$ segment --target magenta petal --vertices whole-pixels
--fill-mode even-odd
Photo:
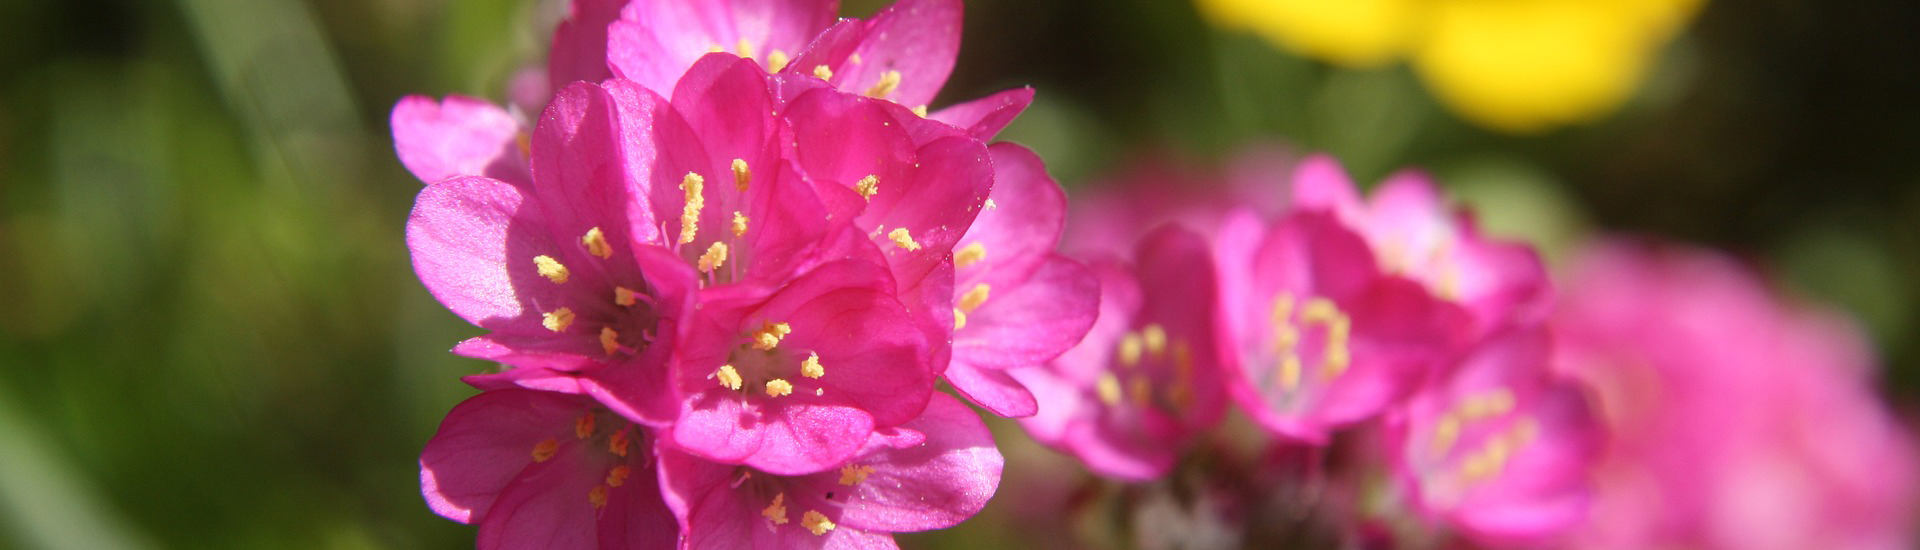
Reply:
[[[538,443],[551,438],[568,436],[572,422],[587,409],[580,402],[562,395],[534,391],[509,389],[485,392],[468,399],[451,410],[420,456],[422,489],[431,508],[440,515],[464,524],[485,516],[499,494],[521,471],[534,462],[531,452]]]
[[[1031,417],[1039,411],[1036,397],[1021,382],[1002,370],[977,367],[959,358],[955,358],[943,375],[956,391],[968,400],[997,415],[1012,418]]]
[[[997,293],[990,291],[990,297],[979,309],[968,315],[967,325],[954,333],[954,361],[989,369],[1002,369],[1042,365],[1079,343],[1092,326],[1099,306],[1100,282],[1092,271],[1074,261],[1054,255],[1024,282]]]
[[[959,269],[957,285],[962,293],[976,285],[984,282],[997,289],[1025,280],[1049,255],[1058,241],[1064,224],[1066,205],[1065,193],[1047,173],[1043,162],[1027,148],[1010,143],[999,143],[989,147],[994,171],[994,179],[989,196],[996,207],[982,210],[956,246],[960,250],[977,245],[984,257]]]
[[[506,111],[486,101],[462,96],[450,96],[439,102],[425,96],[407,96],[395,105],[390,119],[396,151],[403,165],[424,183],[432,183],[456,176],[485,176],[519,184],[529,181],[526,154],[518,140],[522,129],[520,123]]]
[[[698,171],[713,176],[729,173],[732,159],[739,158],[764,172],[773,166],[776,119],[771,116],[773,102],[764,71],[753,62],[725,53],[715,53],[702,57],[681,77],[673,91],[672,102],[675,109],[699,135],[705,151],[711,156],[708,165]]]
[[[492,508],[480,518],[476,547],[485,550],[507,550],[529,548],[597,548],[597,511],[589,499],[589,492],[603,480],[604,470],[585,467],[591,452],[584,443],[565,442],[550,459],[527,467],[502,490]]]
[[[861,441],[872,433],[873,423],[872,417],[856,409],[837,406],[800,405],[774,407],[773,422],[765,428],[761,447],[743,461],[747,465],[772,474],[793,475],[816,472],[840,463],[859,450]]]
[[[976,514],[996,492],[1005,463],[985,425],[973,411],[951,397],[937,394],[920,417],[900,426],[926,435],[922,445],[896,449],[888,449],[858,458],[853,463],[874,465],[873,473],[852,488],[855,493],[841,512],[840,521],[846,526],[864,530],[898,532],[937,529],[953,526]]]
[[[1008,125],[1031,104],[1035,92],[1030,86],[1003,91],[978,99],[953,105],[930,114],[928,118],[963,128],[973,137],[982,141],[989,141]]]
[[[608,500],[605,508],[599,511],[597,536],[599,548],[605,550],[655,550],[675,547],[680,540],[680,530],[676,517],[663,501],[657,473],[651,468],[644,472],[637,471],[628,477],[625,485],[608,491]]]
[[[600,82],[613,76],[608,64],[608,26],[619,17],[624,0],[571,0],[569,17],[559,24],[553,37],[548,63],[548,80],[551,90],[559,90],[576,81]]]
[[[1338,161],[1329,155],[1319,154],[1304,159],[1297,168],[1292,181],[1294,207],[1347,213],[1356,212],[1363,206],[1355,186]]]
[[[929,105],[948,78],[956,61],[960,44],[963,6],[960,0],[901,0],[873,16],[862,43],[852,52],[860,57],[860,63],[846,62],[834,68],[836,86],[851,93],[873,92],[887,71],[898,71],[899,84],[893,92],[880,97],[909,107]]]
[[[553,239],[544,233],[544,218],[537,205],[525,203],[520,187],[483,177],[460,177],[431,185],[421,192],[407,223],[407,239],[415,271],[429,292],[456,314],[471,323],[495,330],[521,329],[529,333],[540,330],[540,315],[532,305],[558,302],[562,295],[557,285],[540,285],[533,282],[541,279],[528,251],[543,249]]]
[[[604,86],[578,82],[560,91],[549,105],[535,131],[532,146],[536,193],[548,217],[552,234],[573,243],[590,228],[599,227],[607,240],[614,243],[653,242],[659,238],[647,194],[639,191],[652,177],[656,148],[645,146],[654,141],[655,120],[672,117],[664,99],[629,82],[614,80]]]

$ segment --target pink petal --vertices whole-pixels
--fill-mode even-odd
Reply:
[[[882,98],[910,107],[927,105],[932,101],[952,71],[960,45],[963,6],[960,0],[901,0],[877,14],[872,19],[859,46],[852,52],[861,60],[857,64],[850,59],[834,68],[836,86],[851,93],[864,93],[871,90],[881,81],[883,73],[896,70],[900,77],[896,90]]]
[[[613,76],[608,64],[608,26],[619,17],[624,0],[571,0],[569,17],[558,25],[552,41],[548,63],[548,80],[551,90],[559,90],[576,81],[598,83]]]
[[[702,56],[717,49],[736,54],[743,40],[752,50],[744,54],[764,62],[776,49],[791,57],[799,56],[810,40],[833,23],[838,10],[837,2],[818,0],[736,0],[731,1],[663,2],[634,2],[627,6],[620,19],[609,27],[609,57],[616,75],[639,82],[642,86],[665,93]]]
[[[549,231],[571,243],[590,228],[599,227],[609,243],[654,242],[659,238],[647,194],[635,191],[653,179],[655,126],[658,120],[675,118],[658,95],[618,79],[603,86],[578,82],[560,91],[549,105],[535,131],[532,147],[536,194],[548,216]]]
[[[1061,256],[1053,255],[1027,281],[1004,290],[990,289],[988,301],[967,317],[967,325],[954,334],[954,361],[986,369],[1001,369],[1036,366],[1046,363],[1080,342],[1093,325],[1100,301],[1100,281],[1091,270]]]
[[[450,96],[439,102],[425,96],[407,96],[396,105],[390,119],[396,151],[403,165],[424,183],[432,183],[456,176],[485,176],[522,185],[529,181],[526,154],[519,141],[522,129],[520,123],[506,111],[486,101],[462,96]]]
[[[840,521],[846,526],[863,530],[896,532],[938,529],[953,526],[976,514],[994,494],[999,483],[1004,462],[986,426],[974,412],[956,400],[943,394],[935,396],[921,416],[900,426],[927,435],[922,445],[899,449],[889,449],[855,459],[854,463],[875,467],[867,479],[851,488],[855,495],[847,499],[849,505],[841,511]]]
[[[485,550],[502,550],[532,548],[597,548],[598,511],[589,499],[590,490],[601,483],[605,475],[605,469],[584,467],[593,451],[582,443],[566,441],[550,459],[527,467],[502,490],[492,508],[480,518],[476,547]]]
[[[541,442],[550,439],[571,440],[572,422],[588,410],[584,403],[559,394],[511,389],[485,392],[465,400],[450,411],[420,457],[422,489],[431,508],[442,516],[464,523],[486,516],[495,499],[522,470],[533,464],[532,449]]]
[[[1001,131],[1031,104],[1035,92],[1030,86],[1003,91],[978,99],[953,105],[931,113],[928,118],[966,129],[970,135],[982,141],[989,141]]]
[[[1326,154],[1317,154],[1304,159],[1296,169],[1292,182],[1294,209],[1302,208],[1334,211],[1343,216],[1357,215],[1361,211],[1363,203],[1353,183],[1337,160]]]
[[[429,291],[453,312],[469,322],[494,330],[516,330],[530,334],[542,329],[537,304],[559,302],[563,294],[558,285],[544,284],[531,258],[554,241],[546,232],[546,217],[538,205],[525,202],[520,187],[483,177],[459,177],[431,185],[422,191],[408,220],[407,241],[416,273]]]
[[[998,289],[1022,282],[1046,260],[1057,243],[1064,224],[1066,205],[1065,193],[1047,173],[1041,160],[1028,149],[1011,143],[999,143],[989,147],[994,171],[994,179],[989,196],[996,206],[981,211],[965,234],[955,246],[960,249],[977,244],[987,253],[977,264],[959,268],[958,288],[962,293],[982,282]]]
[[[758,65],[727,53],[714,53],[702,57],[681,77],[673,91],[672,100],[674,108],[698,134],[705,151],[709,154],[708,164],[697,171],[712,177],[730,173],[732,159],[743,159],[752,167],[760,167],[763,172],[774,166],[777,153],[772,101],[765,73]]]
[[[962,397],[994,414],[1011,418],[1031,417],[1039,411],[1036,397],[1018,380],[1001,370],[977,367],[957,356],[942,375]]]

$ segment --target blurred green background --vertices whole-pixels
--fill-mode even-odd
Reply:
[[[541,0],[9,0],[0,3],[0,360],[0,548],[456,548],[471,545],[474,530],[437,518],[420,502],[414,458],[450,406],[472,393],[456,377],[485,367],[445,353],[454,342],[478,332],[439,307],[412,277],[401,229],[419,184],[393,158],[386,113],[401,94],[470,94],[503,102],[506,79],[540,57],[563,4]],[[1657,60],[1649,83],[1616,114],[1592,124],[1522,138],[1481,130],[1440,109],[1405,65],[1352,71],[1281,53],[1254,36],[1208,29],[1190,4],[1175,0],[971,0],[961,61],[942,103],[1028,83],[1040,89],[1038,102],[1004,137],[1032,145],[1075,192],[1144,154],[1207,167],[1252,142],[1336,152],[1364,182],[1406,165],[1428,166],[1500,232],[1535,239],[1554,254],[1596,229],[1660,235],[1729,249],[1775,276],[1783,292],[1846,309],[1859,318],[1886,359],[1889,397],[1906,411],[1920,398],[1920,347],[1913,342],[1920,313],[1920,80],[1920,4],[1902,0],[1715,1]],[[1006,541],[1011,504],[1000,498],[983,517],[950,533],[909,537],[909,545],[961,547]],[[1002,429],[1010,456],[1047,458]],[[880,1],[848,1],[848,15],[871,14]]]

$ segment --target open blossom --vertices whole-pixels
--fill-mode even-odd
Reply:
[[[1003,461],[982,421],[970,410],[951,397],[937,395],[921,415],[898,426],[876,431],[861,443],[860,451],[837,466],[803,474],[781,475],[746,466],[712,462],[668,448],[662,450],[659,464],[665,497],[684,533],[687,547],[708,549],[793,548],[895,548],[891,533],[937,529],[953,526],[977,513],[993,495],[1000,481]]]
[[[1221,284],[1220,305],[1231,352],[1228,362],[1233,395],[1258,423],[1282,435],[1313,443],[1324,442],[1332,429],[1371,418],[1428,382],[1463,341],[1463,311],[1431,296],[1419,282],[1382,271],[1365,240],[1328,213],[1310,211],[1295,212],[1268,227],[1250,213],[1240,211],[1226,222],[1217,243]]]
[[[1485,545],[1537,545],[1566,533],[1585,518],[1591,495],[1589,476],[1603,437],[1578,385],[1557,378],[1549,368],[1550,348],[1544,328],[1513,328],[1484,340],[1441,382],[1415,395],[1387,418],[1388,445],[1414,504],[1427,515]]]
[[[643,429],[585,397],[524,389],[503,389],[484,392],[454,407],[420,456],[422,490],[433,511],[461,523],[479,524],[478,549],[553,548],[671,548],[678,540],[677,522],[661,496],[651,438]]]
[[[1090,267],[1100,278],[1099,315],[1084,340],[1044,368],[1007,371],[1032,391],[1039,403],[1038,415],[1021,419],[1022,426],[1037,440],[1072,453],[1098,474],[1130,480],[1147,480],[1166,474],[1188,442],[1220,421],[1226,409],[1217,346],[1213,263],[1204,240],[1190,231],[1168,225],[1142,239],[1131,261],[1111,257],[1092,260]]]
[[[1727,257],[1696,250],[1626,242],[1608,242],[1585,251],[1577,263],[1554,322],[1563,337],[1556,365],[1593,386],[1612,439],[1598,473],[1593,516],[1574,541],[1582,548],[1665,547],[1765,549],[1814,548],[1883,549],[1911,547],[1916,480],[1914,443],[1870,390],[1874,362],[1856,330],[1830,316],[1784,305],[1750,272]]]
[[[1536,324],[1544,320],[1552,297],[1544,267],[1531,247],[1518,243],[1499,241],[1481,236],[1470,215],[1450,208],[1426,175],[1409,171],[1390,176],[1363,201],[1337,160],[1325,155],[1313,155],[1300,164],[1292,181],[1293,208],[1328,210],[1365,236],[1386,272],[1407,276],[1422,283],[1433,294],[1468,308],[1479,336],[1495,332],[1510,323]]]

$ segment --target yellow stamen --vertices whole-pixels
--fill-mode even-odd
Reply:
[[[1096,382],[1096,392],[1101,401],[1110,406],[1117,405],[1122,401],[1122,389],[1119,381],[1111,372],[1100,374]]]
[[[1122,365],[1130,367],[1138,364],[1142,356],[1144,344],[1139,334],[1131,331],[1124,335],[1118,344],[1117,351],[1117,358]]]
[[[833,73],[827,65],[816,65],[812,71],[813,76],[822,80],[832,80]]]
[[[866,480],[869,475],[875,471],[875,467],[868,465],[845,465],[840,470],[840,477],[838,482],[842,485],[847,486],[852,486],[857,484]]]
[[[811,353],[807,359],[802,362],[801,369],[802,375],[807,378],[816,379],[821,378],[824,374],[824,368],[820,363],[818,353]]]
[[[744,159],[737,158],[732,160],[731,165],[731,170],[734,176],[737,190],[743,192],[748,191],[751,180],[751,171],[747,163]]]
[[[737,237],[741,237],[747,232],[749,219],[739,211],[735,211],[732,216],[731,231]]]
[[[604,259],[610,258],[612,253],[610,245],[606,240],[604,234],[599,227],[594,227],[589,229],[581,239],[581,241],[591,255]]]
[[[595,416],[590,413],[579,417],[576,421],[575,429],[576,437],[582,439],[589,437],[593,434],[595,428],[596,420]]]
[[[978,242],[974,242],[962,248],[955,253],[954,259],[956,268],[964,268],[969,267],[985,259],[987,251],[983,243]]]
[[[740,38],[736,44],[736,51],[738,56],[744,58],[750,58],[754,57],[754,49],[751,43],[746,38]]]
[[[816,510],[808,510],[803,516],[802,521],[802,525],[808,529],[813,535],[823,535],[828,531],[832,530],[836,527],[835,523]]]
[[[615,292],[615,300],[616,304],[624,307],[636,305],[637,301],[637,294],[634,290],[624,287],[616,287]]]
[[[778,493],[767,507],[762,511],[762,515],[772,522],[776,525],[782,525],[790,522],[784,504],[784,493]]]
[[[967,314],[959,308],[953,308],[954,318],[954,329],[957,330],[963,329],[967,323]]]
[[[754,348],[760,350],[773,350],[785,336],[791,333],[791,328],[789,324],[783,322],[779,323],[765,322],[760,330],[756,331],[752,336]]]
[[[862,57],[857,53],[852,53],[848,59],[851,64],[859,64],[863,63]]]
[[[1141,334],[1147,353],[1151,356],[1157,358],[1165,354],[1167,339],[1166,331],[1157,324],[1149,324],[1142,328]]]
[[[878,182],[877,175],[870,174],[857,181],[855,187],[856,192],[869,201],[877,192],[877,188]]]
[[[557,284],[568,282],[569,270],[562,264],[550,256],[540,255],[533,258],[538,274]]]
[[[698,260],[698,268],[704,272],[711,272],[722,266],[727,258],[728,252],[728,248],[726,244],[721,242],[713,242],[702,256]]]
[[[883,72],[876,84],[865,92],[867,96],[875,98],[885,98],[896,90],[900,84],[902,79],[901,73],[895,69]]]
[[[531,456],[535,462],[544,462],[552,458],[558,450],[559,442],[554,439],[546,439],[536,444],[532,449]]]
[[[692,242],[697,234],[700,213],[704,206],[704,198],[702,194],[704,183],[704,178],[696,173],[690,172],[684,177],[680,187],[685,193],[685,202],[681,219],[681,226],[678,242],[684,244]]]
[[[610,487],[617,487],[622,486],[631,474],[631,468],[624,464],[613,467],[610,471],[604,483]]]
[[[564,331],[571,325],[575,318],[575,314],[568,308],[562,307],[553,311],[543,314],[543,326],[553,332],[560,332]]]
[[[1291,391],[1298,388],[1300,384],[1302,366],[1300,358],[1291,352],[1283,354],[1279,368],[1279,383],[1283,391]]]
[[[791,394],[793,389],[792,384],[783,379],[775,379],[767,382],[765,386],[765,393],[770,397],[782,397]]]
[[[777,73],[787,66],[791,59],[788,53],[778,49],[776,49],[769,53],[767,60],[769,72]]]
[[[623,429],[615,432],[609,439],[608,446],[609,452],[622,457],[627,456],[630,441],[627,430]]]
[[[972,312],[978,309],[989,297],[990,288],[988,284],[983,283],[979,283],[962,296],[957,305],[962,310],[966,312]]]
[[[911,251],[915,251],[920,249],[921,245],[913,240],[907,228],[896,228],[888,233],[889,239],[898,247]]]
[[[602,346],[605,353],[611,355],[619,349],[618,333],[610,327],[603,327],[599,334],[599,341]]]
[[[722,365],[715,373],[715,377],[722,386],[730,390],[739,390],[743,384],[743,380],[733,365]]]
[[[928,105],[920,105],[915,107],[911,108],[911,111],[917,116],[924,118],[928,115]]]
[[[1449,451],[1459,435],[1462,427],[1461,419],[1452,414],[1443,414],[1436,422],[1434,432],[1431,439],[1434,454],[1443,454]]]
[[[591,489],[589,493],[588,498],[593,507],[598,508],[602,508],[606,505],[608,492],[607,486],[603,485],[598,485]]]

